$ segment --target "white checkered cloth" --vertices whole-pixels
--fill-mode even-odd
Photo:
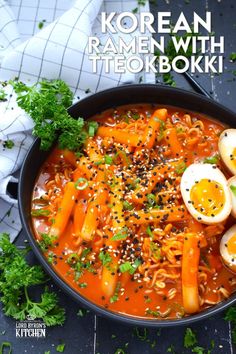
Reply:
[[[0,81],[8,80],[17,76],[22,81],[30,84],[36,82],[41,78],[53,79],[60,78],[66,81],[77,97],[84,98],[88,89],[92,93],[128,82],[136,82],[141,78],[130,73],[120,74],[115,73],[112,69],[109,75],[105,73],[101,64],[97,74],[92,73],[92,62],[88,59],[87,48],[89,34],[100,37],[100,43],[105,43],[107,36],[113,36],[115,41],[118,36],[109,34],[101,34],[100,11],[113,12],[131,11],[137,7],[137,0],[79,0],[75,1],[69,0],[11,0],[7,2],[0,0]],[[9,181],[16,181],[12,176],[20,167],[27,151],[32,142],[31,130],[33,125],[31,119],[16,106],[14,94],[6,103],[0,102],[0,141],[12,140],[15,144],[12,149],[5,148],[1,142],[0,147],[0,232],[9,232],[13,241],[21,229],[17,205],[17,201],[10,198],[6,191]],[[153,76],[141,74],[144,82],[154,82]],[[149,11],[148,3],[138,10]],[[127,35],[128,39],[139,34]],[[43,23],[44,27],[40,30],[39,23]]]

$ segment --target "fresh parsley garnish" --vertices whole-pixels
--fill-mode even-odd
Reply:
[[[42,251],[45,252],[51,247],[54,247],[54,240],[55,242],[57,238],[54,236],[50,236],[50,235],[46,233],[42,233],[40,234],[41,238],[38,242],[39,245]]]
[[[236,52],[232,52],[230,55],[230,59],[232,62],[236,61]]]
[[[236,306],[233,306],[229,308],[226,313],[224,319],[231,322],[232,326],[232,341],[235,345],[236,343]]]
[[[25,320],[28,315],[33,319],[42,319],[47,326],[60,325],[64,323],[65,317],[65,310],[58,306],[58,299],[56,293],[50,292],[47,287],[44,288],[39,301],[34,301],[30,295],[30,290],[32,286],[45,284],[47,278],[41,266],[35,265],[33,266],[29,265],[25,258],[27,251],[19,249],[10,242],[9,234],[4,233],[0,235],[0,298],[3,305],[3,310],[6,316],[10,316],[17,320]]]
[[[14,146],[15,145],[13,141],[11,140],[7,140],[3,142],[3,147],[8,149],[12,149]]]
[[[17,96],[17,100],[18,106],[22,108],[31,117],[34,122],[33,134],[41,139],[41,150],[48,150],[52,145],[57,138],[60,149],[68,149],[74,151],[79,151],[82,147],[88,135],[84,128],[84,120],[80,118],[75,119],[71,117],[67,111],[67,109],[72,103],[72,93],[67,84],[61,80],[42,80],[42,81],[30,87],[19,81],[10,81]]]
[[[100,256],[98,256],[101,261],[103,266],[105,266],[109,264],[110,264],[110,263],[112,260],[111,255],[110,257],[109,253],[105,252],[100,252],[99,255]]]
[[[191,328],[187,328],[184,336],[184,346],[185,348],[189,348],[195,345],[196,344],[197,344],[196,334],[193,332]]]
[[[6,92],[2,89],[0,89],[0,101],[6,101],[7,100],[7,96]]]

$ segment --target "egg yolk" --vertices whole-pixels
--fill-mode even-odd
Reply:
[[[233,165],[236,167],[236,148],[234,148],[231,155],[230,156],[230,160],[231,160]]]
[[[196,210],[201,213],[205,216],[209,216],[213,217],[220,213],[225,203],[225,195],[224,191],[222,187],[218,182],[208,179],[202,179],[201,181],[196,181],[190,192],[190,201]]]
[[[232,255],[236,255],[236,234],[234,234],[229,240],[227,243],[227,249],[229,254]]]

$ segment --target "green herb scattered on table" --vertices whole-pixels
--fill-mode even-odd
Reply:
[[[5,341],[1,343],[0,350],[0,354],[6,353],[7,354],[11,354],[12,352],[12,344],[10,342],[6,341]]]
[[[14,142],[11,140],[7,140],[3,142],[3,147],[8,149],[12,149],[14,146]]]
[[[25,257],[28,250],[24,249],[19,249],[13,244],[10,241],[9,234],[4,233],[0,235],[0,299],[3,305],[3,310],[6,316],[10,316],[17,320],[25,320],[28,314],[33,319],[42,319],[47,326],[62,325],[65,320],[65,310],[58,306],[58,299],[56,293],[50,292],[47,286],[45,286],[43,291],[40,295],[40,301],[34,301],[30,296],[30,290],[32,286],[44,284],[47,280],[46,276],[41,266],[36,265],[32,266],[28,264]]]
[[[236,61],[236,52],[232,52],[230,55],[230,59],[233,63],[234,62]]]
[[[6,101],[7,97],[7,96],[6,92],[2,89],[0,89],[0,101]]]
[[[231,322],[232,326],[232,341],[235,345],[236,343],[236,306],[233,306],[229,308],[226,313],[224,319],[230,322]]]
[[[184,336],[184,346],[185,348],[189,348],[195,345],[196,344],[197,344],[196,334],[193,332],[191,328],[187,328]]]
[[[65,347],[65,343],[60,343],[62,344],[58,344],[56,348],[56,351],[61,353],[64,352]]]
[[[38,28],[41,29],[43,28],[46,21],[45,19],[41,21],[38,23]]]

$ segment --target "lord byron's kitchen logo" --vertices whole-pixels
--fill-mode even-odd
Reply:
[[[17,321],[16,324],[16,337],[19,338],[45,338],[46,336],[46,327],[45,322],[32,319],[30,316],[27,316],[27,319],[23,321]]]

